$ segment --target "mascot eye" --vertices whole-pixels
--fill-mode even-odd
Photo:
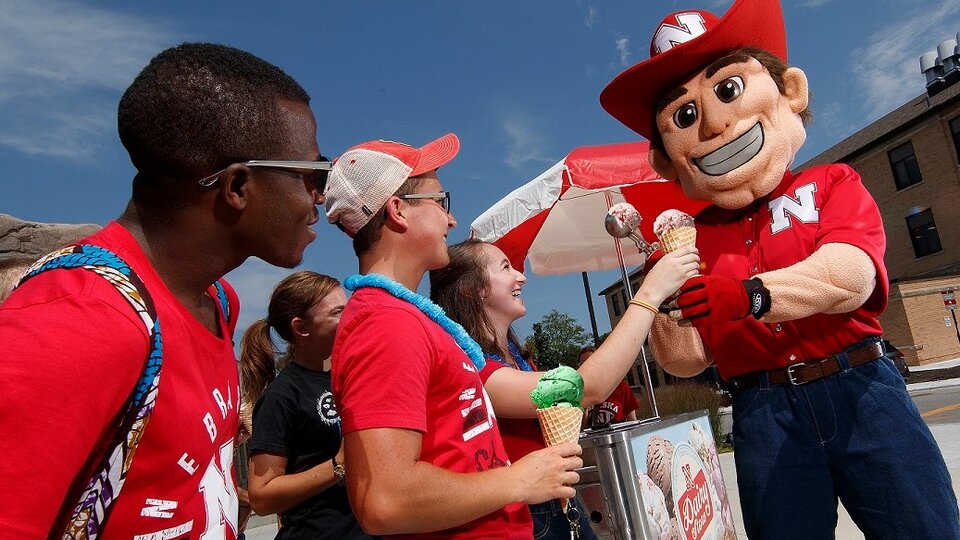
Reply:
[[[685,128],[691,126],[696,120],[698,116],[696,105],[692,102],[688,102],[680,107],[674,114],[674,121],[677,126],[681,128]]]
[[[719,99],[725,103],[729,103],[738,97],[742,93],[744,85],[742,78],[738,76],[733,76],[722,81],[715,86],[714,90]]]

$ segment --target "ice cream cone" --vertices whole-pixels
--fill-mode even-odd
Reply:
[[[660,235],[660,248],[666,254],[685,246],[694,246],[696,243],[696,228],[692,226],[676,227]]]
[[[555,406],[537,410],[543,437],[547,446],[551,446],[578,441],[584,411],[578,407],[562,407]],[[565,499],[561,499],[562,510],[566,512],[569,502]]]

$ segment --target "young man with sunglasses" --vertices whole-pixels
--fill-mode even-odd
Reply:
[[[445,236],[458,223],[449,212],[449,193],[443,190],[436,169],[450,161],[460,149],[457,136],[449,134],[420,148],[389,141],[371,141],[348,150],[333,166],[325,194],[328,219],[352,237],[361,273],[345,279],[345,286],[355,291],[343,312],[333,351],[332,381],[343,424],[347,488],[355,514],[367,533],[405,538],[532,538],[532,521],[526,504],[573,497],[580,461],[578,444],[567,444],[535,452],[510,465],[491,405],[478,374],[484,360],[478,345],[436,305],[414,292],[427,271],[445,266],[449,261]]]
[[[130,204],[119,218],[72,249],[43,260],[0,308],[0,474],[11,487],[0,491],[0,530],[10,537],[159,538],[236,538],[238,505],[231,468],[240,397],[232,337],[239,307],[235,292],[220,278],[253,255],[281,267],[299,265],[305,248],[314,238],[327,163],[317,161],[316,124],[305,90],[279,68],[241,50],[199,42],[173,47],[155,56],[124,93],[118,111],[119,135],[136,169]]]

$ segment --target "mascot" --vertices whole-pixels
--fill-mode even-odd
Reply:
[[[713,203],[696,217],[697,244],[704,266],[702,275],[690,280],[656,322],[651,341],[658,360],[669,373],[691,377],[713,363],[732,391],[736,467],[746,533],[751,538],[834,538],[838,497],[867,538],[960,538],[957,502],[942,455],[906,390],[903,380],[880,344],[881,329],[877,318],[886,306],[888,282],[883,260],[885,237],[878,207],[853,168],[838,163],[795,172],[789,168],[805,137],[809,97],[807,78],[800,69],[786,66],[786,38],[778,0],[737,0],[722,18],[697,10],[672,13],[658,26],[651,42],[651,58],[627,69],[606,87],[599,100],[610,114],[650,141],[649,163],[665,178],[678,181],[688,197]]]

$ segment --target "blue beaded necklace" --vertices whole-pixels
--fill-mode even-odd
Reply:
[[[485,363],[484,355],[479,345],[473,340],[462,326],[448,317],[442,308],[427,298],[408,289],[401,284],[381,274],[369,274],[365,275],[355,274],[345,278],[344,287],[351,291],[366,287],[373,287],[381,289],[397,298],[412,304],[447,332],[470,359],[478,371],[484,367]]]
[[[532,367],[527,360],[523,358],[518,346],[511,340],[508,343],[508,349],[512,358],[519,370],[529,372],[534,371]],[[505,365],[509,365],[501,355],[492,353],[485,353],[487,358],[498,362]]]

